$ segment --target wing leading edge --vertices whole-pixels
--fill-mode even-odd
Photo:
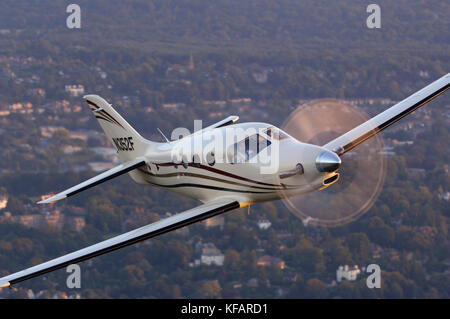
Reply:
[[[390,108],[335,139],[323,146],[327,149],[341,155],[347,152],[383,130],[399,120],[427,103],[447,90],[450,86],[450,72],[444,76],[403,100]]]
[[[223,199],[207,203],[159,221],[101,242],[74,252],[10,275],[0,278],[0,288],[6,287],[37,276],[95,257],[136,243],[183,227],[197,222],[235,209],[241,206],[238,201],[231,199]]]

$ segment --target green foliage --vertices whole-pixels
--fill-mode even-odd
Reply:
[[[381,218],[377,217],[372,217],[369,223],[368,232],[369,237],[376,243],[387,246],[391,245],[394,241],[395,237],[395,232],[393,228],[385,224]]]
[[[26,211],[22,201],[19,199],[13,196],[10,196],[6,207],[6,211],[8,211],[15,215],[21,215],[25,213]]]
[[[200,289],[203,297],[206,298],[220,298],[222,289],[219,282],[216,280],[212,280],[204,282]]]
[[[121,229],[119,228],[121,217],[121,213],[117,211],[116,207],[112,203],[109,199],[103,197],[101,198],[93,198],[88,202],[86,206],[89,212],[87,217],[87,221],[99,229],[106,232],[111,232],[118,231]]]

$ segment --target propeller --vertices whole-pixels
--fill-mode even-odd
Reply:
[[[316,166],[319,171],[326,172],[333,172],[338,168],[339,180],[327,188],[317,191],[292,197],[285,196],[282,191],[283,202],[292,213],[303,221],[304,225],[316,225],[332,227],[340,226],[355,220],[368,211],[374,203],[382,188],[386,174],[386,159],[382,153],[383,143],[379,134],[339,157],[335,153],[326,151],[320,154],[316,159]],[[301,142],[313,144],[321,146],[341,135],[369,119],[367,115],[359,108],[343,101],[335,99],[317,99],[300,106],[290,114],[282,126],[283,130]]]

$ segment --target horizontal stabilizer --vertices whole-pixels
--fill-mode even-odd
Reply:
[[[137,168],[146,163],[143,158],[137,158],[137,159],[130,161],[124,163],[111,169],[96,176],[88,180],[70,188],[51,197],[44,200],[37,202],[40,204],[52,203],[71,196],[76,194],[87,189],[95,186],[106,181],[121,175],[129,172]]]

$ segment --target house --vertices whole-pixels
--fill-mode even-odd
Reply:
[[[220,118],[224,116],[223,113],[224,112],[211,112],[210,114],[209,112],[209,117],[212,118]]]
[[[385,157],[391,157],[396,155],[396,152],[394,151],[394,147],[390,146],[385,146],[379,151],[379,155],[380,154]]]
[[[27,215],[15,216],[15,221],[20,224],[27,227],[34,228],[38,228],[41,226],[42,222],[42,216],[38,214],[31,214]]]
[[[204,227],[207,229],[209,229],[215,227],[220,227],[220,229],[223,229],[224,225],[224,216],[217,216],[215,217],[209,218],[204,221],[203,222]]]
[[[12,216],[11,212],[4,212],[3,215],[0,215],[0,223],[7,222],[9,222],[13,220],[13,216]]]
[[[69,134],[72,139],[78,139],[87,142],[88,139],[91,138],[95,138],[98,133],[98,132],[87,130],[78,130],[74,131],[69,131]]]
[[[381,246],[371,243],[371,246],[372,258],[376,259],[381,258],[381,257],[384,253],[384,249]]]
[[[393,145],[396,146],[409,146],[414,144],[414,141],[409,140],[401,141],[395,139],[393,140],[392,141]]]
[[[115,149],[108,147],[94,147],[90,148],[90,150],[98,155],[102,156],[106,161],[114,163],[118,163],[121,161],[120,160]]]
[[[226,101],[220,100],[206,100],[208,101],[203,101],[203,105],[211,107],[224,108],[226,105]]]
[[[166,69],[166,76],[168,76],[172,73],[173,74],[177,74],[177,73],[181,74],[185,74],[186,72],[186,67],[181,65],[175,64],[170,66]]]
[[[410,176],[421,177],[425,177],[427,172],[426,173],[426,169],[420,168],[413,168],[407,167],[406,169],[406,173]]]
[[[249,281],[248,279],[247,286],[253,288],[257,288],[259,285],[258,279],[256,278],[251,278]]]
[[[260,219],[257,223],[258,226],[260,230],[266,230],[271,227],[271,222],[269,220],[265,219]]]
[[[349,281],[354,281],[358,278],[357,277],[361,272],[357,265],[350,267],[347,265],[343,266],[339,266],[336,272],[336,281],[341,283],[342,279],[345,279]]]
[[[212,265],[223,266],[224,260],[224,256],[218,248],[212,243],[208,243],[203,245],[202,252],[200,260],[201,260],[201,264],[208,265]]]
[[[184,103],[167,103],[162,105],[164,109],[171,110],[176,110],[180,108],[183,108],[187,105]]]
[[[0,209],[2,209],[6,208],[8,201],[8,196],[4,194],[2,195],[0,195]]]
[[[257,83],[262,84],[267,82],[268,78],[268,72],[269,71],[265,70],[261,72],[256,72],[252,73],[253,78]]]
[[[257,260],[257,266],[268,267],[272,267],[280,269],[284,269],[285,267],[285,263],[282,259],[275,257],[273,257],[268,255],[264,255]]]
[[[419,71],[419,76],[423,78],[429,78],[429,74],[428,71],[424,71],[423,70]]]
[[[53,213],[44,216],[45,224],[48,226],[56,228],[60,230],[61,230],[63,225],[64,219],[64,215],[59,212],[61,211],[57,210],[54,210]]]
[[[26,289],[26,294],[28,299],[35,299],[35,295],[32,289],[28,289],[27,291]]]
[[[230,283],[231,288],[234,289],[238,289],[242,288],[242,283],[238,281],[234,281]]]
[[[247,104],[252,102],[252,99],[250,98],[237,98],[235,99],[231,99],[230,101],[233,105],[237,104],[241,105],[243,104]]]
[[[281,240],[286,240],[291,239],[294,235],[292,233],[285,231],[279,231],[276,233],[276,237]]]
[[[74,217],[69,220],[69,225],[71,229],[77,232],[79,232],[85,227],[86,223],[84,217]]]
[[[81,147],[77,146],[70,145],[66,145],[62,147],[63,153],[67,155],[67,154],[71,154],[76,152],[80,152],[82,149]]]
[[[81,216],[66,216],[58,210],[54,209],[51,212],[49,211],[42,212],[41,214],[30,214],[14,216],[9,212],[5,212],[0,218],[0,223],[5,222],[11,222],[20,224],[26,227],[38,229],[42,229],[44,227],[51,227],[62,231],[64,225],[68,225],[71,230],[79,232],[86,226],[85,218]]]
[[[27,94],[31,96],[38,96],[45,97],[46,93],[46,91],[44,89],[40,88],[32,88],[27,90]]]
[[[89,163],[88,164],[89,168],[94,172],[101,172],[110,169],[114,167],[114,164],[107,162],[91,162]]]
[[[189,227],[181,227],[183,228],[179,228],[173,231],[173,233],[178,235],[181,236],[185,237],[189,236],[190,232]]]
[[[83,85],[65,85],[65,91],[72,97],[78,97],[84,94],[85,90]]]
[[[450,192],[446,191],[448,192],[445,192],[441,194],[438,195],[439,199],[442,200],[449,201],[450,199]]]
[[[294,282],[296,281],[298,277],[297,273],[295,269],[292,269],[286,268],[283,273],[283,281],[288,282]]]
[[[59,130],[63,130],[65,131],[67,130],[63,127],[53,126],[44,126],[40,127],[40,132],[42,137],[44,137],[48,138],[52,137],[55,132]]]

